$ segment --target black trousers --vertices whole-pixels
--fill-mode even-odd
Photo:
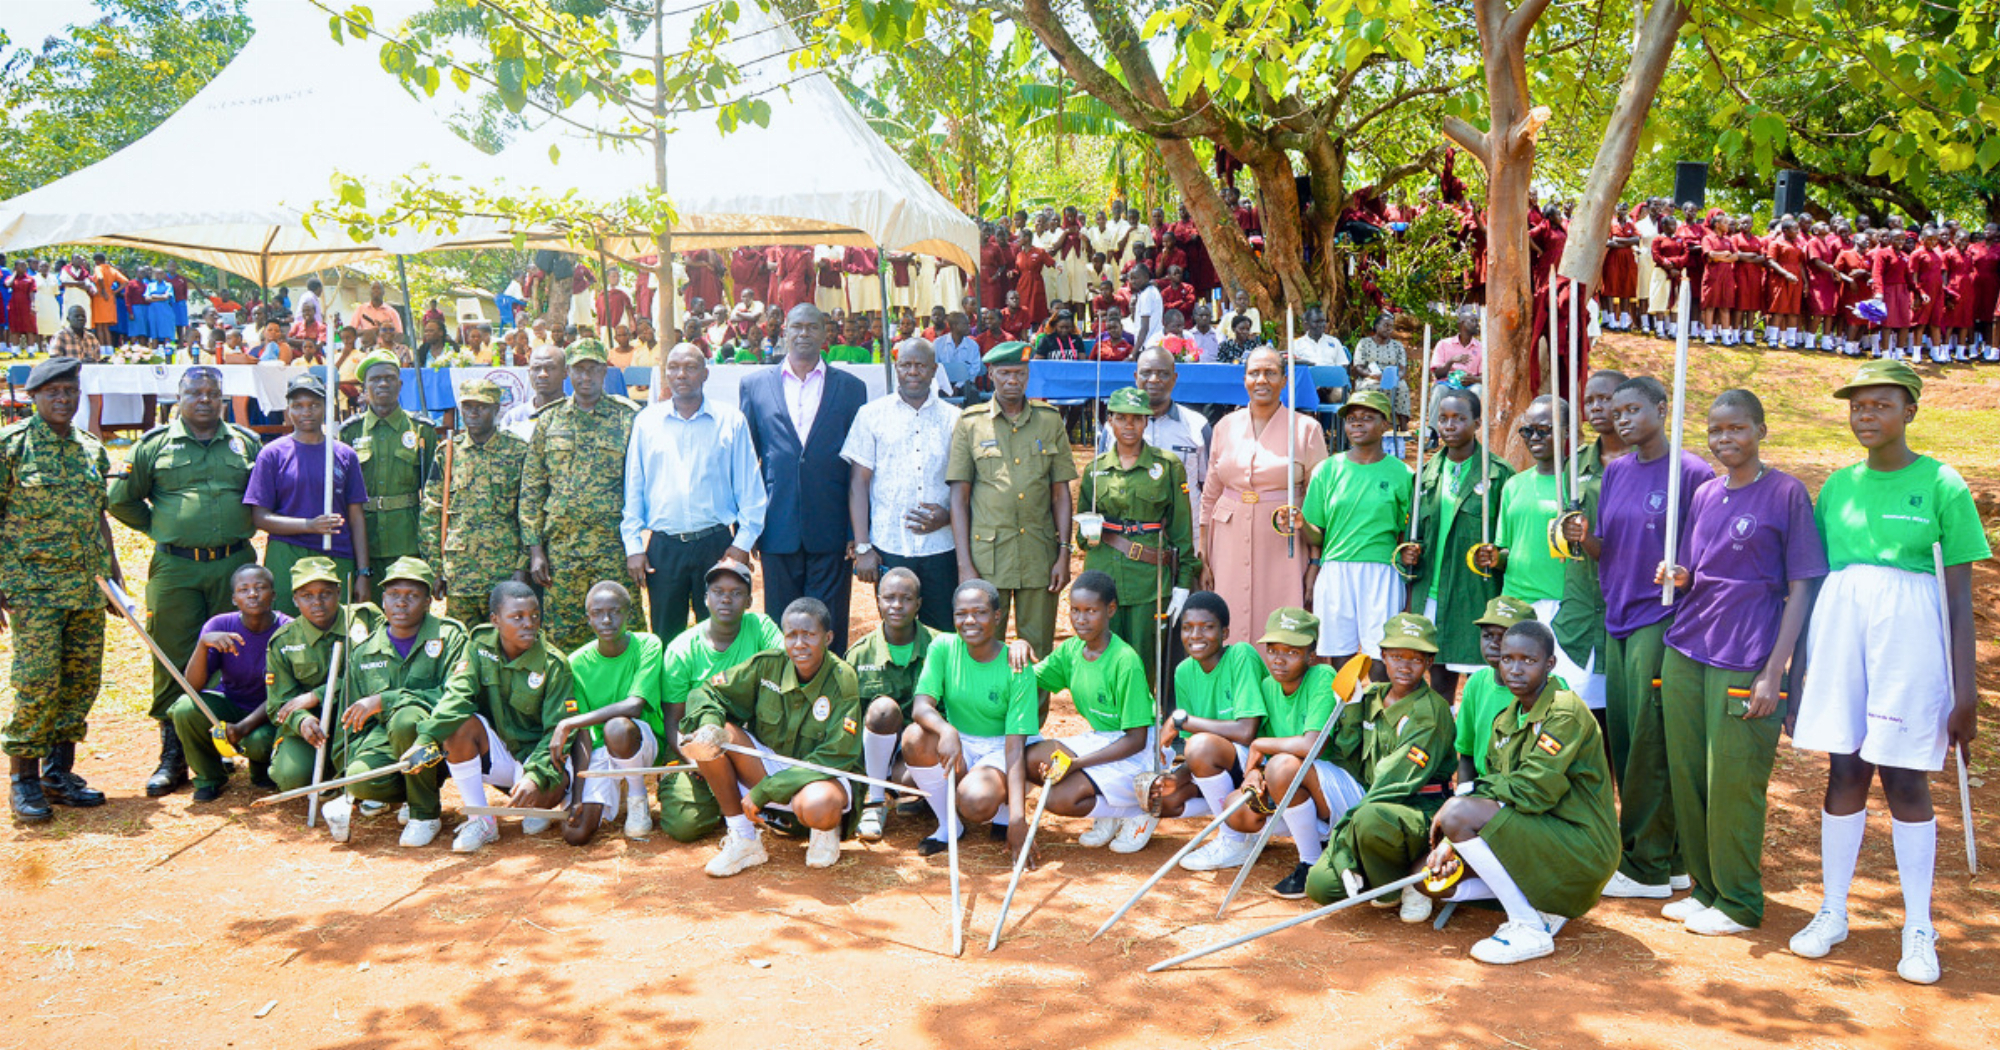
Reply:
[[[920,622],[936,631],[953,633],[952,599],[958,583],[956,551],[916,557],[903,557],[878,549],[882,560],[881,572],[894,568],[905,568],[916,574],[920,584],[921,603],[918,614]]]
[[[732,541],[732,534],[725,525],[677,536],[655,533],[651,536],[646,553],[652,573],[646,578],[651,630],[664,644],[692,625],[710,615],[705,600],[705,575],[721,558]]]
[[[793,601],[802,597],[812,597],[824,603],[831,613],[834,635],[830,652],[844,655],[848,647],[849,606],[853,580],[850,562],[842,550],[827,552],[796,551],[782,554],[764,552],[761,558],[764,574],[764,611],[782,626],[783,611]]]

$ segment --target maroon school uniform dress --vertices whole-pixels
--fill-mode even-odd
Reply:
[[[1615,299],[1627,299],[1635,297],[1637,282],[1637,260],[1632,247],[1610,247],[1606,252],[1602,266],[1600,280],[1602,294]],[[1636,226],[1631,221],[1620,221],[1613,224],[1611,234],[1612,238],[1637,238]]]
[[[1766,271],[1760,259],[1735,262],[1736,310],[1759,313],[1765,309],[1764,299]],[[1732,236],[1734,250],[1759,256],[1764,254],[1763,240],[1750,233],[1737,233]]]
[[[1700,296],[1701,307],[1711,309],[1736,309],[1736,263],[1715,261],[1713,253],[1727,253],[1736,250],[1732,236],[1710,231],[1702,238],[1702,246],[1705,258]]]
[[[1869,250],[1868,259],[1871,280],[1876,291],[1882,298],[1885,315],[1884,327],[1892,329],[1910,328],[1914,320],[1914,287],[1909,256],[1894,247],[1880,246]]]
[[[1031,245],[1019,249],[1014,256],[1015,268],[1019,275],[1014,290],[1018,293],[1021,307],[1028,315],[1032,325],[1040,325],[1049,315],[1047,292],[1042,275],[1043,270],[1055,265],[1055,259],[1048,253]]]
[[[1785,271],[1800,279],[1793,282],[1775,274],[1766,275],[1768,312],[1779,315],[1799,314],[1803,302],[1805,257],[1802,244],[1779,235],[1769,239],[1767,250],[1772,260]]]
[[[1006,291],[1010,290],[1011,253],[998,239],[989,237],[981,246],[979,282],[980,286],[980,304],[985,307],[999,308],[1004,302]]]
[[[699,249],[681,254],[687,282],[683,294],[684,306],[691,310],[694,299],[699,298],[712,307],[725,301],[721,273],[723,261],[719,253],[706,249]]]
[[[1996,308],[2000,306],[2000,242],[1984,242],[1972,246],[1972,301],[1970,305],[1974,324],[1985,324],[1995,316]]]
[[[769,282],[769,271],[765,249],[756,247],[740,247],[733,250],[730,260],[731,294],[733,302],[747,288],[754,289],[756,298],[762,301],[768,292]]]
[[[1919,296],[1912,296],[1911,325],[1919,327],[1940,323],[1944,302],[1944,280],[1943,261],[1936,249],[1920,246],[1908,255],[1911,284]]]
[[[1808,313],[1813,316],[1831,316],[1837,314],[1842,284],[1834,274],[1825,272],[1814,266],[1807,266],[1808,293],[1805,302]],[[1840,243],[1830,234],[1824,237],[1807,237],[1804,244],[1806,259],[1833,266],[1840,255]]]
[[[813,302],[814,252],[810,246],[781,245],[769,248],[766,253],[769,281],[769,289],[764,302],[779,309],[781,317],[787,315],[794,306]]]

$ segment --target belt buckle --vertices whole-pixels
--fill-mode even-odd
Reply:
[[[1128,539],[1128,544],[1126,552],[1126,560],[1133,562],[1140,562],[1144,560],[1142,555],[1147,549],[1144,545],[1134,540]]]
[[[1239,502],[1246,505],[1252,505],[1256,504],[1260,501],[1259,494],[1254,491],[1245,491],[1239,498]]]

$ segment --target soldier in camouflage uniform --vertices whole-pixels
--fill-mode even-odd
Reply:
[[[528,547],[532,581],[546,589],[541,632],[553,649],[569,652],[593,638],[583,610],[588,591],[597,581],[626,579],[626,560],[620,529],[624,503],[624,469],[627,446],[639,407],[628,399],[603,392],[608,355],[596,339],[583,339],[566,349],[571,396],[538,410],[523,473],[520,504],[523,538]]]
[[[101,443],[71,424],[81,399],[76,358],[52,358],[36,364],[25,386],[36,408],[30,418],[0,429],[0,630],[12,626],[12,682],[15,693],[12,715],[0,734],[0,745],[12,762],[11,806],[17,822],[46,822],[54,815],[48,805],[99,806],[105,799],[72,771],[76,743],[86,735],[86,719],[99,691],[103,659],[105,600],[93,581],[98,573],[123,583],[105,515],[109,458]]]
[[[403,556],[420,556],[419,525],[422,497],[439,445],[437,430],[427,421],[409,416],[400,406],[402,384],[400,364],[394,353],[379,349],[364,356],[357,369],[367,409],[342,423],[338,438],[353,448],[361,464],[363,480],[369,497],[364,512],[369,566],[382,567]]]
[[[526,554],[522,538],[520,493],[528,441],[498,428],[500,388],[490,380],[471,380],[460,386],[457,401],[462,430],[451,438],[450,460],[442,448],[431,468],[424,494],[421,539],[424,560],[441,569],[438,593],[446,595],[452,617],[469,628],[487,622],[489,592],[501,580],[525,578]],[[449,521],[444,521],[444,491],[448,478],[451,492]]]

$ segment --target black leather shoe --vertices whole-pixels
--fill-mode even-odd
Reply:
[[[928,837],[920,841],[918,852],[921,857],[930,857],[946,851],[949,847],[948,842],[942,838]]]
[[[14,820],[18,823],[42,823],[52,819],[53,813],[44,796],[40,780],[40,760],[17,758],[11,760],[12,768],[10,802]]]
[[[212,802],[220,798],[227,791],[227,782],[223,781],[213,785],[197,785],[192,796],[193,802],[198,804]]]
[[[51,804],[82,808],[96,807],[105,804],[106,798],[103,793],[91,788],[84,779],[73,771],[76,744],[72,742],[53,746],[42,773],[41,786],[46,800]]]
[[[275,790],[279,787],[269,773],[270,766],[268,762],[262,763],[251,761],[250,766],[250,775],[252,784],[256,787]]]
[[[178,736],[172,724],[164,721],[160,723],[161,729],[161,755],[158,766],[146,782],[145,790],[146,796],[156,798],[168,795],[189,783],[189,773]]]

